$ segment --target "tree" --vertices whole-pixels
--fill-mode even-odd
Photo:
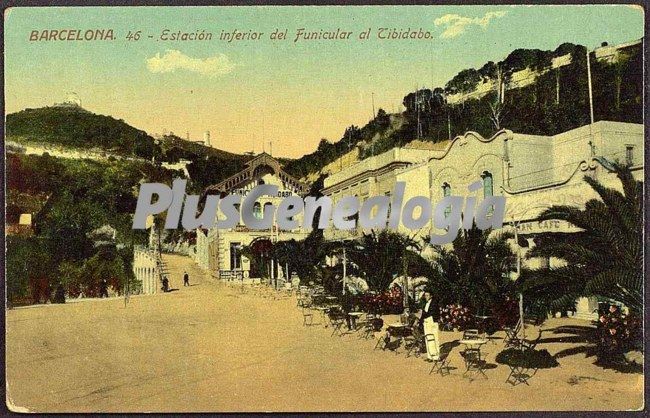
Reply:
[[[452,249],[441,248],[434,262],[434,274],[428,286],[429,290],[437,297],[441,305],[457,303],[470,308],[477,312],[487,312],[504,303],[508,296],[513,296],[514,284],[507,274],[514,258],[512,251],[507,241],[511,236],[504,232],[495,233],[490,230],[482,231],[474,225],[470,230],[462,230],[452,244]]]
[[[348,259],[357,266],[361,272],[365,274],[367,282],[371,290],[380,291],[386,291],[395,275],[403,275],[408,264],[403,261],[407,259],[414,264],[422,258],[418,253],[420,246],[412,238],[387,230],[383,230],[378,233],[373,231],[369,234],[365,234],[357,240],[346,243],[346,254]]]
[[[496,131],[500,130],[505,113],[505,109],[504,104],[501,100],[500,93],[497,93],[492,101],[488,100],[488,104],[490,111],[489,117],[493,124]]]
[[[543,212],[540,220],[553,219],[565,220],[584,231],[577,233],[542,237],[541,242],[529,253],[529,257],[553,257],[563,260],[567,265],[525,272],[522,288],[531,296],[544,301],[550,310],[570,304],[579,297],[599,297],[624,303],[632,312],[641,313],[643,308],[643,183],[635,180],[629,170],[618,163],[613,163],[613,169],[622,185],[622,192],[605,186],[590,177],[584,179],[598,195],[600,199],[590,199],[583,210],[572,206],[553,206]]]

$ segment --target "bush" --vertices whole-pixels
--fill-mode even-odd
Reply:
[[[634,350],[643,350],[643,336],[642,321],[639,317],[632,315],[625,315],[617,305],[611,305],[607,311],[600,316],[596,332],[597,355],[598,361],[605,364],[620,363],[624,362],[624,354],[629,351]]]
[[[403,310],[403,294],[401,290],[398,286],[394,286],[393,288],[387,291],[379,293],[368,293],[361,296],[361,302],[360,304],[366,312],[380,315],[391,314],[401,314]]]
[[[505,327],[512,327],[518,322],[519,318],[519,307],[517,299],[506,298],[505,302],[493,306],[492,311],[492,316],[493,316],[497,326],[501,329]]]

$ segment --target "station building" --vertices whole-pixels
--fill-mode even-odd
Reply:
[[[251,230],[241,221],[232,229],[196,229],[196,244],[190,254],[199,266],[208,271],[215,278],[224,280],[235,279],[259,279],[264,273],[272,277],[283,277],[286,273],[270,259],[262,265],[246,256],[242,251],[244,247],[251,246],[263,256],[273,242],[304,239],[310,233],[299,228],[290,230],[279,229],[275,221],[269,230]],[[204,194],[218,194],[223,197],[229,194],[240,194],[244,198],[255,186],[263,184],[276,185],[279,189],[278,196],[263,196],[255,203],[253,215],[261,218],[266,205],[272,204],[277,207],[284,198],[290,196],[304,196],[309,192],[309,187],[286,173],[277,160],[267,153],[262,153],[248,162],[242,171],[206,189]],[[226,218],[219,208],[217,212],[217,220]],[[295,217],[302,223],[301,216]]]
[[[644,148],[643,125],[618,122],[601,121],[552,136],[520,134],[504,129],[487,139],[474,132],[468,132],[449,141],[440,142],[426,150],[396,149],[366,159],[327,178],[323,192],[335,201],[346,195],[354,195],[363,200],[369,196],[389,194],[396,181],[406,181],[405,202],[413,196],[429,196],[434,207],[445,196],[476,196],[478,204],[486,197],[500,195],[506,198],[504,227],[517,235],[514,245],[519,262],[533,269],[551,265],[561,260],[537,259],[526,259],[525,255],[535,244],[535,239],[540,233],[557,232],[578,232],[577,228],[562,220],[539,220],[539,215],[551,205],[570,205],[583,208],[586,202],[598,196],[584,180],[585,175],[591,177],[608,187],[621,189],[620,183],[612,169],[612,162],[622,163],[630,167],[635,178],[643,180]],[[580,299],[574,316],[591,319],[597,306],[595,300]],[[364,232],[358,229],[350,231],[327,231],[326,238],[333,240],[355,239]],[[431,224],[419,231],[409,231],[400,223],[398,232],[426,237],[433,233],[442,234]],[[468,191],[468,185],[481,181],[482,188],[472,193]],[[520,246],[521,241],[528,245]]]

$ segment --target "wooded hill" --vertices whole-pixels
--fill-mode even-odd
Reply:
[[[421,89],[407,94],[403,99],[404,111],[398,114],[388,114],[380,108],[375,118],[362,127],[349,126],[338,141],[321,140],[315,151],[289,163],[286,170],[296,176],[303,177],[315,173],[344,154],[357,148],[360,160],[418,139],[435,143],[474,130],[487,138],[503,127],[524,134],[552,135],[590,123],[586,50],[583,46],[566,43],[551,51],[532,49],[516,49],[502,61],[487,63],[478,69],[470,68],[460,72],[442,87]],[[616,50],[614,56],[606,57],[590,54],[594,110],[594,119],[639,123],[643,123],[643,44],[634,42]],[[483,95],[472,95],[476,90],[489,83],[504,88],[495,88]],[[523,86],[514,79],[523,73],[529,73],[534,81]],[[569,58],[562,66],[554,65],[554,60],[561,60]]]
[[[157,164],[165,162],[174,163],[184,160],[190,161],[187,168],[192,180],[189,187],[192,191],[198,191],[239,171],[250,156],[231,153],[184,140],[176,136],[169,135],[156,139],[141,130],[135,128],[123,121],[107,116],[95,114],[78,107],[68,107],[55,106],[25,110],[7,115],[6,122],[6,140],[22,143],[49,144],[79,150],[100,150],[115,156],[132,157]]]

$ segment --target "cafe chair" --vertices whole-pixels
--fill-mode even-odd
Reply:
[[[406,350],[406,357],[409,358],[412,352],[418,359],[424,349],[425,343],[424,336],[417,323],[411,327],[411,334],[404,337],[404,346]]]
[[[442,376],[449,375],[451,370],[450,361],[449,355],[451,350],[441,351],[438,355],[432,356],[433,361],[431,370],[430,370],[429,374],[433,373],[434,371]]]
[[[513,347],[516,348],[520,348],[523,342],[521,338],[519,338],[519,333],[521,332],[521,328],[522,324],[519,320],[515,326],[516,327],[505,327],[504,329],[506,336],[504,340],[505,348]]]
[[[463,336],[462,339],[465,340],[469,340],[480,339],[480,334],[478,329],[468,329],[463,332]]]
[[[329,309],[328,314],[330,324],[333,330],[331,336],[336,336],[334,335],[342,336],[344,333],[342,329],[345,322],[345,314],[337,309]]]
[[[380,331],[383,327],[384,323],[383,319],[378,317],[371,317],[365,322],[363,332],[361,336],[365,339],[374,338],[375,333]]]
[[[313,325],[313,314],[308,308],[303,306],[302,308],[303,320],[303,326],[309,326]]]

